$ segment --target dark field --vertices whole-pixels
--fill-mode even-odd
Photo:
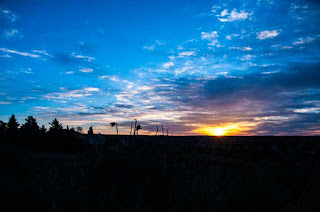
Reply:
[[[107,136],[95,135],[91,137],[74,133],[69,135],[33,137],[28,136],[2,137],[0,144],[0,158],[1,162],[0,177],[0,186],[3,211],[69,211],[184,211],[233,211],[241,209],[248,211],[268,211],[273,208],[288,211],[298,211],[319,208],[320,186],[320,148],[319,137],[221,137],[133,136]],[[3,209],[7,205],[8,209]]]

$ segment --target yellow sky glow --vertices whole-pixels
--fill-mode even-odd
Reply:
[[[212,126],[206,127],[205,127],[198,129],[198,132],[202,134],[213,136],[221,136],[232,135],[236,134],[240,132],[240,130],[237,124],[227,124],[227,125],[211,127]]]

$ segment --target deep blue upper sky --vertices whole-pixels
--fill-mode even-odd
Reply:
[[[91,124],[96,132],[108,133],[113,132],[108,123],[115,121],[119,122],[120,132],[127,133],[130,127],[130,122],[136,118],[141,122],[143,133],[154,133],[156,124],[162,123],[175,134],[199,134],[198,128],[222,126],[237,126],[237,134],[278,135],[303,135],[320,134],[320,3],[314,0],[302,1],[265,0],[255,1],[198,1],[194,0],[164,1],[131,1],[125,0],[101,1],[21,1],[10,0],[0,2],[0,119],[6,121],[13,112],[21,123],[29,115],[35,116],[41,124],[47,125],[50,120],[56,117],[65,125],[74,126],[83,126],[86,130]]]

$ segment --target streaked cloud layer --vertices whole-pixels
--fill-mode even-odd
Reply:
[[[151,134],[155,132],[155,125],[163,124],[168,131],[177,135],[198,134],[217,126],[224,129],[238,129],[234,133],[242,135],[307,135],[320,134],[320,4],[315,1],[284,1],[276,0],[254,1],[140,1],[134,2],[121,0],[117,1],[98,2],[90,6],[83,2],[64,1],[27,3],[11,1],[0,4],[0,110],[0,119],[5,120],[14,112],[21,122],[28,115],[36,116],[41,124],[47,124],[54,116],[62,121],[64,125],[88,127],[92,125],[96,132],[112,133],[113,129],[108,126],[111,121],[118,121],[120,133],[129,133],[131,123],[136,117],[142,126],[142,133]]]

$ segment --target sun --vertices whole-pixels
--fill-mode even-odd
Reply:
[[[223,136],[235,134],[239,132],[240,131],[237,125],[233,124],[229,124],[229,125],[218,126],[214,127],[204,127],[199,129],[198,132],[200,132],[202,134],[214,136]]]

